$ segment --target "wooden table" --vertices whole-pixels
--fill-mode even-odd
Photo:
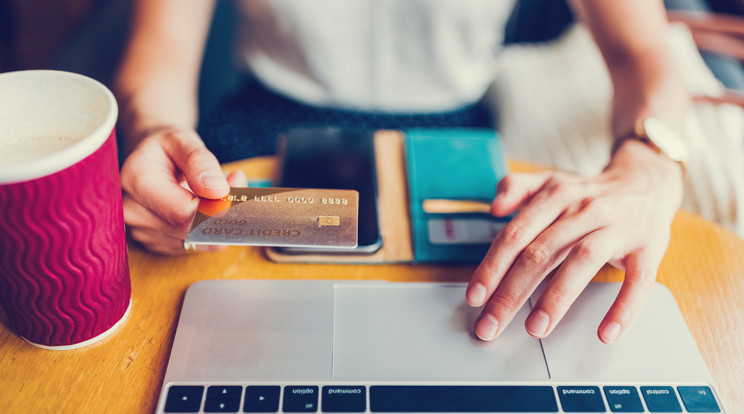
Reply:
[[[231,247],[224,251],[177,257],[154,256],[130,242],[130,259],[133,300],[132,312],[124,325],[103,341],[82,349],[69,351],[47,351],[29,345],[10,331],[6,315],[0,311],[0,413],[69,413],[92,412],[149,413],[154,411],[164,375],[184,292],[191,283],[205,279],[275,278],[280,279],[381,279],[395,281],[467,281],[475,266],[279,264],[268,261],[259,248]],[[744,413],[744,394],[741,390],[744,371],[744,240],[692,214],[680,212],[674,220],[671,242],[658,274],[658,280],[672,291],[718,387],[727,410],[731,413]],[[270,167],[271,160],[258,159],[228,168],[241,168],[251,176]],[[620,281],[623,274],[606,266],[596,277],[597,281]],[[530,169],[524,165],[512,164],[512,170]]]

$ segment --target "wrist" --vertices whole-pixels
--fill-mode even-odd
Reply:
[[[119,119],[118,126],[124,145],[125,154],[129,154],[146,138],[159,131],[166,129],[179,129],[194,130],[197,122],[197,113],[195,99],[191,99],[191,95],[174,93],[170,94],[164,94],[160,91],[149,92],[144,90],[127,93],[120,91],[119,99]]]
[[[626,139],[619,143],[612,155],[611,159],[604,171],[609,174],[617,174],[625,178],[634,178],[652,185],[657,182],[662,182],[668,184],[678,184],[681,192],[685,169],[683,165],[676,161],[662,155],[644,143],[634,139]]]
[[[655,154],[666,160],[672,161],[678,164],[684,174],[689,157],[689,149],[682,136],[664,122],[656,118],[646,118],[636,122],[634,129],[629,133],[617,139],[614,143],[612,153],[616,153],[619,148],[628,141],[635,141],[644,145]]]

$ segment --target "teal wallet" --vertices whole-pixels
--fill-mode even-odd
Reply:
[[[497,183],[507,172],[506,158],[498,134],[492,130],[470,129],[415,129],[405,131],[405,153],[410,199],[410,211],[412,230],[413,254],[415,262],[479,262],[484,256],[494,236],[510,218],[497,218],[485,213],[445,214],[433,214],[423,211],[423,201],[430,199],[493,201]]]

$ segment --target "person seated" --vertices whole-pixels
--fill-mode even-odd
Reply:
[[[480,99],[497,73],[493,64],[511,3],[485,0],[380,2],[375,0],[323,1],[310,0],[240,1],[240,62],[256,82],[239,99],[221,106],[218,125],[205,128],[203,137],[196,132],[198,75],[214,0],[138,0],[132,36],[114,86],[121,104],[121,127],[125,137],[126,159],[121,169],[125,219],[131,237],[155,253],[184,254],[183,242],[199,198],[221,198],[245,179],[239,172],[224,177],[218,162],[270,152],[277,129],[316,123],[349,124],[370,128],[404,128],[412,126],[485,126]],[[554,171],[509,175],[499,183],[491,211],[496,216],[515,214],[476,269],[467,288],[467,303],[484,308],[475,325],[475,333],[484,340],[496,339],[541,282],[550,277],[525,324],[528,332],[539,339],[549,334],[593,276],[606,262],[625,271],[625,280],[617,298],[598,328],[598,337],[607,344],[615,341],[630,327],[648,296],[670,237],[670,224],[681,202],[684,166],[638,135],[637,126],[649,119],[681,134],[690,100],[665,40],[666,16],[660,0],[573,0],[572,7],[590,29],[609,69],[614,89],[611,128],[618,142],[608,164],[599,175],[588,177]]]

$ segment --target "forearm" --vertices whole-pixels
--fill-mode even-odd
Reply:
[[[491,210],[495,215],[515,215],[496,238],[468,285],[466,295],[469,305],[484,307],[475,324],[475,332],[481,339],[490,340],[499,335],[541,283],[544,287],[525,322],[527,333],[540,339],[550,334],[591,279],[602,266],[609,263],[625,271],[624,282],[616,298],[598,328],[598,337],[605,343],[613,343],[632,325],[648,296],[669,240],[671,223],[682,199],[682,169],[679,164],[640,140],[624,140],[602,173],[587,177],[558,172],[538,174],[511,174],[500,181]],[[615,90],[613,105],[612,131],[618,139],[633,131],[635,122],[648,117],[661,118],[674,127],[681,129],[687,108],[687,95],[666,43],[666,24],[661,3],[648,0],[573,0],[574,6],[588,24],[607,63]]]
[[[114,89],[120,105],[120,127],[126,142],[125,149],[128,154],[151,128],[163,125],[194,128],[198,120],[197,105],[198,80],[203,50],[213,8],[213,0],[191,0],[184,2],[177,0],[141,0],[136,4],[131,38],[114,83]]]
[[[667,40],[667,23],[665,11],[661,1],[639,0],[573,0],[574,8],[589,27],[602,53],[608,68],[614,89],[611,125],[615,138],[629,134],[638,120],[649,117],[660,118],[679,132],[683,132],[685,119],[691,101]]]
[[[633,131],[635,123],[641,119],[650,117],[662,119],[680,134],[684,132],[686,116],[690,108],[691,99],[675,61],[668,48],[633,56],[624,62],[615,63],[610,71],[614,90],[612,108],[612,132],[617,139]]]

